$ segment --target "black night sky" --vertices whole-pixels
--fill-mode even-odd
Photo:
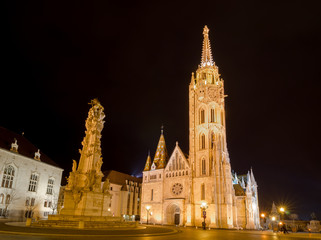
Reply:
[[[252,167],[259,186],[260,210],[268,210],[273,202],[284,204],[293,213],[299,213],[301,218],[308,218],[313,211],[321,219],[321,159],[320,155],[321,119],[320,111],[321,99],[321,8],[317,1],[211,1],[160,2],[150,1],[65,1],[61,3],[54,1],[6,1],[2,33],[2,59],[0,105],[1,110],[0,125],[23,135],[66,170],[65,177],[70,172],[73,159],[79,160],[78,150],[84,137],[85,125],[90,100],[97,97],[105,108],[106,122],[102,134],[103,170],[112,169],[132,174],[141,174],[149,148],[154,155],[163,123],[167,146],[170,154],[178,140],[183,151],[188,153],[188,87],[192,71],[196,70],[201,58],[202,32],[204,25],[208,25],[214,59],[225,82],[227,139],[232,169],[242,175]]]

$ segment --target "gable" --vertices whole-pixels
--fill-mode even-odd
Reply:
[[[165,169],[166,175],[166,177],[186,176],[187,175],[190,173],[190,168],[189,163],[186,158],[184,154],[181,150],[179,146],[177,144],[167,164]]]

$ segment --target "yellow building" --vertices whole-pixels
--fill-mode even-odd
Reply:
[[[209,38],[209,29],[205,25],[203,33],[204,38],[201,62],[195,74],[193,72],[189,88],[189,153],[188,157],[184,154],[177,143],[170,157],[168,158],[163,129],[161,135],[153,161],[149,155],[143,172],[141,222],[148,222],[159,224],[170,224],[192,226],[201,226],[205,218],[206,226],[217,228],[236,228],[259,229],[259,213],[257,187],[252,170],[246,175],[238,177],[235,172],[232,176],[230,161],[227,148],[226,139],[225,118],[224,83],[213,60],[211,50]]]

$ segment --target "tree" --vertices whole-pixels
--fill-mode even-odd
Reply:
[[[12,204],[13,203],[17,200],[20,199],[17,194],[15,190],[15,189],[10,188],[6,188],[4,192],[3,191],[4,197],[3,202],[5,206],[5,207],[2,212],[2,216],[5,216],[3,217],[8,218],[9,214],[9,209]]]

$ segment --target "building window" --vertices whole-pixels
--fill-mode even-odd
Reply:
[[[4,194],[0,194],[0,204],[3,204],[4,198]]]
[[[48,179],[48,182],[47,189],[46,193],[52,195],[53,194],[53,190],[54,180],[52,179]]]
[[[205,123],[205,111],[202,109],[201,108],[200,115],[200,124],[201,124]]]
[[[205,184],[201,184],[201,200],[205,200]]]
[[[6,167],[5,167],[3,175],[2,185],[1,186],[5,188],[12,188],[13,181],[15,174],[15,170],[13,166],[9,165]]]
[[[205,136],[206,135],[202,134],[200,140],[201,143],[200,146],[201,149],[205,149]]]
[[[47,207],[47,201],[44,202],[44,207]]]
[[[11,198],[9,194],[7,194],[5,202],[5,204],[10,204],[10,198]]]
[[[43,214],[45,217],[49,215],[49,212],[44,212]]]
[[[153,201],[153,188],[151,191],[151,201]]]
[[[30,198],[28,197],[27,197],[25,202],[25,206],[29,206],[30,202]]]
[[[202,171],[202,175],[206,175],[206,160],[204,159],[202,159],[202,165],[201,163]]]
[[[31,174],[30,180],[29,184],[28,191],[35,192],[36,190],[36,188],[38,180],[38,175],[34,174]]]
[[[51,208],[52,206],[52,202],[48,202],[48,207]]]
[[[35,204],[35,198],[31,198],[31,202],[30,206],[34,206]]]
[[[215,148],[214,147],[215,141],[215,135],[212,131],[211,136],[211,149]]]
[[[224,113],[225,112],[221,111],[221,123],[224,127]]]
[[[213,124],[215,121],[215,109],[211,109],[211,119],[210,119]]]

